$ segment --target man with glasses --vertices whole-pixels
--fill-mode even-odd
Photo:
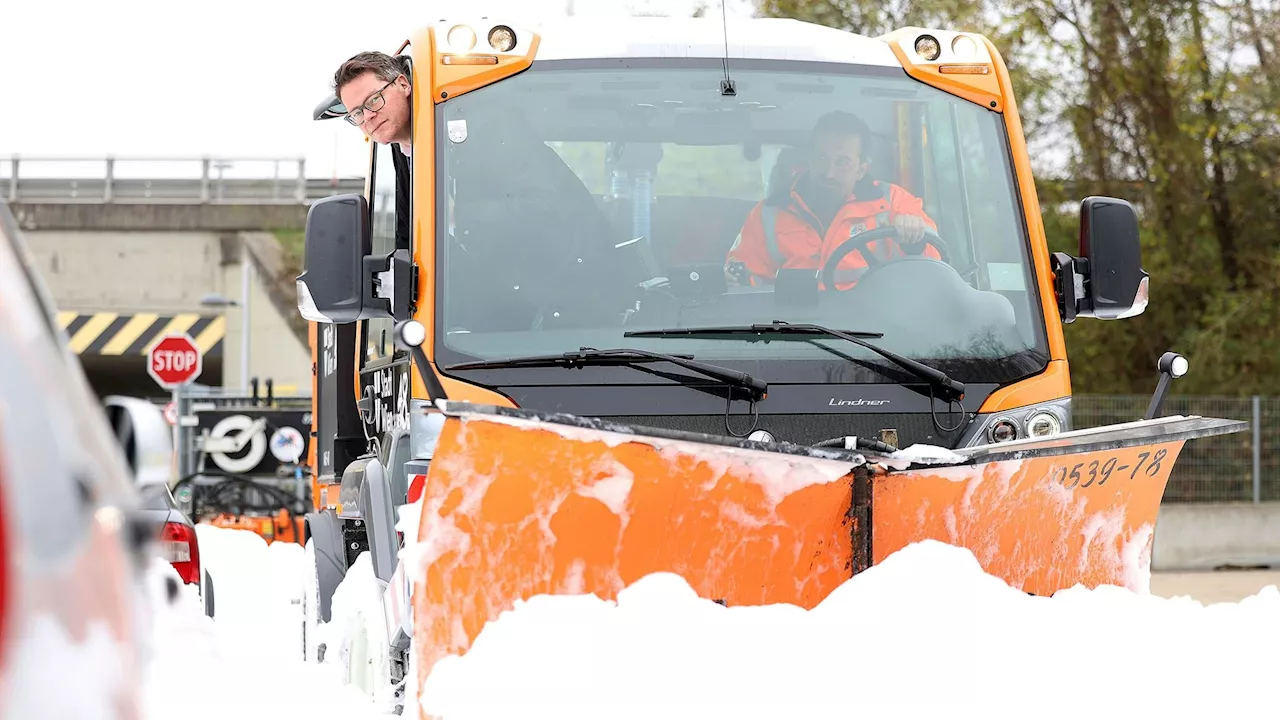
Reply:
[[[730,284],[753,285],[772,282],[780,269],[819,269],[833,251],[856,234],[888,224],[898,227],[901,245],[888,237],[870,242],[869,249],[881,261],[903,255],[903,246],[935,259],[942,257],[931,244],[919,249],[926,227],[936,231],[936,224],[923,211],[923,201],[900,186],[868,178],[869,160],[865,150],[871,138],[869,129],[861,119],[846,112],[832,112],[819,119],[812,132],[805,169],[792,178],[785,166],[769,196],[753,208],[726,259],[725,276]],[[851,251],[839,264],[836,277],[841,290],[850,288],[869,265],[859,249]]]
[[[390,145],[396,176],[396,246],[400,249],[410,249],[410,179],[411,165],[407,157],[412,153],[411,89],[407,63],[402,59],[379,52],[361,52],[343,63],[334,75],[334,92],[347,110],[344,119],[379,144]]]
[[[344,62],[337,71],[334,78],[335,93],[348,110],[345,119],[371,139],[382,144],[396,143],[403,154],[410,155],[412,139],[410,95],[411,84],[407,75],[407,69],[402,60],[380,52],[362,52]]]

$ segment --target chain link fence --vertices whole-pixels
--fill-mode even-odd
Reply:
[[[1161,410],[1161,415],[1190,415],[1238,420],[1250,423],[1249,429],[1234,434],[1191,440],[1185,443],[1171,476],[1164,497],[1164,503],[1280,502],[1280,397],[1257,397],[1181,396],[1169,395]],[[1142,418],[1151,399],[1150,395],[1074,395],[1072,425],[1077,429],[1138,420]]]

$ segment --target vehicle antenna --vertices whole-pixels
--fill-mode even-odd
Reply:
[[[733,81],[730,76],[728,67],[729,45],[727,27],[727,13],[726,6],[727,0],[721,0],[722,18],[722,22],[724,30],[725,54],[723,60],[723,64],[725,76],[721,84],[721,96],[736,96],[736,89]]]

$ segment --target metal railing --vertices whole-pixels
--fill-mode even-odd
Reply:
[[[363,191],[364,177],[307,178],[305,158],[146,157],[52,158],[16,156],[0,157],[0,191],[9,203],[129,203],[152,204],[170,203],[231,204],[303,204],[338,193]]]
[[[1166,399],[1161,415],[1195,415],[1244,421],[1250,424],[1247,430],[1235,434],[1191,440],[1186,442],[1177,460],[1164,496],[1164,503],[1223,503],[1236,502],[1255,503],[1280,501],[1280,397],[1261,397],[1170,396]],[[1073,427],[1082,428],[1137,420],[1143,416],[1151,399],[1149,395],[1076,395],[1073,399]]]

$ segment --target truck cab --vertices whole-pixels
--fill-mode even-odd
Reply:
[[[357,364],[368,429],[375,434],[407,421],[407,397],[423,398],[424,388],[409,390],[408,356],[391,342],[392,323],[413,317],[429,330],[424,349],[449,397],[612,419],[638,425],[766,438],[805,444],[851,435],[950,448],[1048,435],[1070,429],[1070,384],[1062,324],[1083,316],[1113,319],[1142,313],[1147,297],[1135,212],[1123,199],[1093,197],[1082,200],[1079,257],[1048,252],[1026,146],[1006,68],[987,39],[966,33],[909,28],[875,39],[790,20],[757,19],[728,26],[707,20],[633,18],[622,32],[599,21],[570,19],[532,30],[491,21],[445,21],[416,32],[399,50],[412,76],[414,151],[398,173],[391,147],[371,142],[367,194],[328,198],[310,211],[306,270],[298,280],[300,308],[309,319],[360,336],[333,350]],[[823,171],[812,133],[829,113],[850,113],[869,130],[852,162],[864,168],[853,199],[924,216],[936,255],[902,248],[879,260],[869,247],[898,241],[894,228],[858,221],[840,238],[803,198]],[[770,213],[775,245],[794,251],[775,275],[738,280],[730,252],[761,213]],[[586,348],[677,354],[767,382],[767,393],[741,393],[717,379],[659,360],[545,360]],[[852,256],[868,258],[856,284],[835,281]],[[807,227],[823,242],[810,257],[794,258]],[[860,343],[807,326],[851,332]],[[396,206],[397,186],[413,200]],[[395,237],[405,220],[414,232]],[[342,114],[331,102],[322,114]]]

